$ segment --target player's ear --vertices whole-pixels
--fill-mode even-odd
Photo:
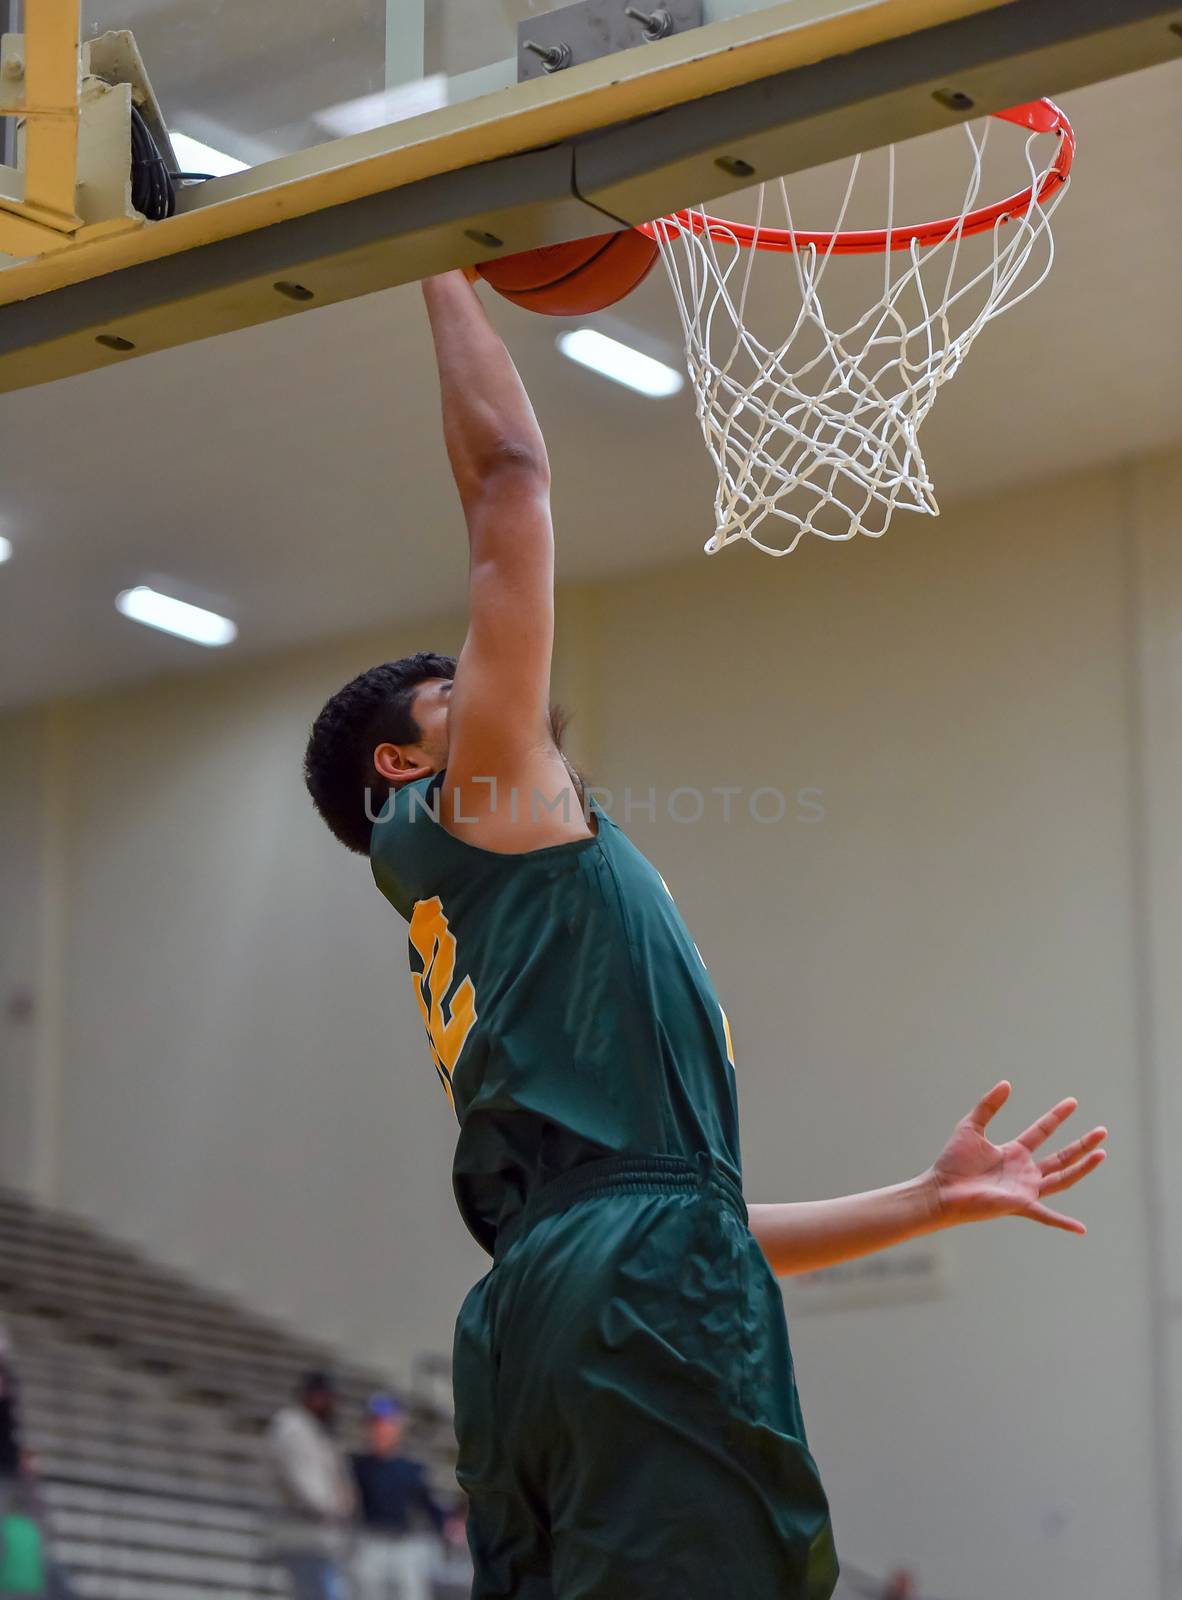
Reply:
[[[373,762],[376,773],[388,783],[405,783],[430,775],[433,769],[421,759],[421,754],[415,745],[402,746],[386,742],[379,745],[374,749]]]

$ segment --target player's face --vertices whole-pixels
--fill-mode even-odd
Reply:
[[[433,771],[440,771],[446,766],[448,755],[448,707],[452,686],[451,679],[433,679],[425,682],[417,689],[413,703],[413,714],[420,731],[420,736],[416,749]]]

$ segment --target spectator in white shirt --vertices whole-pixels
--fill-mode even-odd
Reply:
[[[349,1553],[349,1530],[355,1503],[351,1471],[333,1436],[336,1406],[335,1388],[327,1372],[307,1372],[299,1386],[295,1402],[276,1412],[268,1431],[268,1443],[277,1485],[290,1515],[276,1537],[276,1556],[291,1577],[294,1600],[346,1600],[343,1574]]]

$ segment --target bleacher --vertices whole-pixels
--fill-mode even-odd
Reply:
[[[0,1315],[15,1343],[25,1441],[37,1460],[37,1492],[56,1560],[80,1600],[259,1600],[288,1594],[286,1579],[269,1558],[270,1534],[282,1513],[266,1462],[264,1430],[273,1412],[290,1399],[299,1374],[311,1368],[329,1368],[338,1382],[342,1440],[360,1439],[363,1401],[389,1379],[181,1277],[78,1220],[48,1211],[0,1188]],[[443,1492],[454,1492],[454,1441],[444,1399],[411,1396],[407,1449],[428,1463]]]

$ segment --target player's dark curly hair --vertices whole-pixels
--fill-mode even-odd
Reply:
[[[416,743],[421,735],[412,710],[415,691],[426,680],[455,678],[456,659],[425,651],[371,668],[349,682],[329,699],[314,722],[304,758],[305,783],[318,812],[339,841],[357,853],[368,855],[373,821],[384,803],[386,787],[373,766],[373,751],[379,743]]]

